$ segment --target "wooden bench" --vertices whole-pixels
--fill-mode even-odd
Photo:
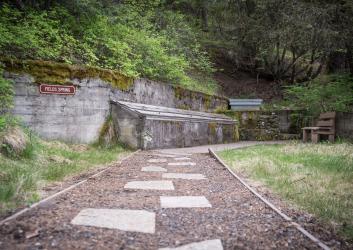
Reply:
[[[315,127],[306,127],[302,128],[303,132],[303,142],[307,142],[308,140],[309,134],[311,134],[311,141],[314,143],[318,143],[320,140],[320,135],[328,135],[328,138],[330,142],[334,142],[335,138],[335,123],[336,113],[334,112],[326,112],[328,113],[324,113],[320,114],[319,118]]]

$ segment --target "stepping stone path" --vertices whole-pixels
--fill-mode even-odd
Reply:
[[[163,168],[164,167],[152,166],[148,166],[146,167],[142,167],[141,171],[146,172],[167,172],[167,169]]]
[[[81,211],[71,222],[73,225],[91,226],[145,233],[155,233],[155,215],[154,213],[142,210],[99,209],[88,208]],[[211,208],[212,206],[205,196],[160,196],[160,204],[161,208]],[[172,181],[151,180],[147,181],[131,181],[126,183],[123,189],[154,190],[174,190],[174,186]],[[165,248],[163,249],[208,250],[214,250],[223,249],[222,245],[220,240],[207,240],[209,241],[198,242],[175,248]],[[162,178],[191,180],[203,180],[207,178],[203,174],[193,173],[163,173]],[[173,160],[179,161],[183,161],[187,160],[188,162],[172,162],[168,163],[168,166],[194,166],[197,164],[188,160],[192,160],[188,157],[175,157],[175,155],[170,155]],[[158,166],[147,166],[141,168],[141,172],[166,172],[168,169]],[[169,161],[164,158],[148,159],[149,163],[165,163]],[[168,156],[164,155],[161,157],[170,157]]]
[[[164,158],[172,158],[181,157],[184,155],[179,155],[165,154],[156,154],[152,155],[152,156]]]
[[[208,240],[200,242],[194,243],[189,244],[174,248],[161,248],[158,250],[223,250],[223,246],[222,245],[221,240],[217,239],[215,240]]]
[[[163,163],[167,162],[167,159],[149,159],[148,162],[151,163]]]
[[[153,190],[174,190],[174,186],[172,181],[130,181],[132,182],[128,182],[124,187],[126,189],[134,189]]]
[[[162,196],[160,197],[161,207],[164,208],[197,208],[208,207],[208,208],[212,207],[212,206],[207,199],[203,196]]]
[[[110,209],[90,209],[92,208],[83,210],[70,222],[75,225],[90,226],[129,231],[145,233],[149,233],[153,234],[155,231],[155,213],[142,210],[132,210]],[[138,221],[138,223],[135,222]]]
[[[188,157],[176,157],[178,158],[174,158],[174,160],[179,161],[192,160]]]
[[[98,249],[207,250],[239,249],[317,249],[317,245],[306,238],[294,228],[289,227],[285,221],[248,191],[217,163],[210,156],[196,154],[191,156],[170,154],[170,156],[153,152],[140,152],[117,167],[113,167],[100,177],[89,179],[81,185],[57,197],[55,201],[50,201],[43,206],[38,206],[0,230],[0,249]],[[37,232],[38,236],[28,237]]]
[[[162,178],[177,179],[194,180],[202,180],[207,178],[202,174],[183,173],[163,173],[162,176]]]
[[[167,164],[170,166],[194,166],[197,164],[193,162],[172,162]]]

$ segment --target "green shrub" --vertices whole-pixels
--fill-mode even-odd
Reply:
[[[353,110],[353,78],[347,75],[325,75],[327,76],[322,76],[306,84],[291,86],[287,87],[285,92],[286,96],[286,101],[293,106],[307,111],[311,115],[316,116],[322,112],[333,111],[344,111],[348,112]]]
[[[95,0],[87,1],[69,1],[54,5],[48,10],[27,9],[20,11],[5,4],[0,9],[0,57],[24,59],[37,59],[89,65],[118,70],[129,76],[138,77],[144,77],[169,83],[182,85],[189,88],[211,93],[216,92],[216,85],[211,79],[210,75],[213,71],[213,67],[207,54],[201,48],[196,36],[196,32],[186,20],[184,15],[158,7],[161,1],[157,0],[150,3],[141,3],[137,1],[127,1],[117,4],[102,3]],[[198,78],[194,78],[187,73],[191,71],[198,71],[205,75],[207,84]]]
[[[3,78],[3,70],[1,67],[2,65],[0,64],[0,116],[1,114],[0,121],[0,132],[1,130],[1,126],[2,122],[1,118],[4,113],[5,113],[12,107],[13,103],[13,98],[14,92],[12,84],[12,82]]]

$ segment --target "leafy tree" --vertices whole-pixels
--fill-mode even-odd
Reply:
[[[286,93],[286,98],[289,104],[294,106],[294,107],[306,110],[312,115],[317,116],[322,112],[333,111],[343,111],[350,112],[353,108],[353,78],[346,75],[331,75],[329,76],[325,75],[306,83],[305,85],[294,85],[287,88]]]
[[[171,11],[163,6],[163,1],[159,0],[144,2],[132,0],[120,1],[107,0],[103,1],[94,0],[80,1],[27,1],[23,0],[18,2],[9,1],[0,8],[0,57],[6,57],[24,59],[39,59],[91,65],[118,70],[130,76],[140,76],[181,85],[213,94],[216,90],[216,84],[210,80],[213,67],[208,55],[203,51],[197,39],[194,28],[186,20],[183,14]],[[204,84],[199,79],[190,77],[190,71],[202,72],[210,84]]]

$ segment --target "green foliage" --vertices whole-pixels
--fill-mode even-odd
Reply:
[[[3,71],[1,67],[2,66],[0,63],[0,115],[7,112],[7,110],[11,108],[13,104],[13,98],[14,92],[12,84],[12,82],[3,78]],[[1,130],[1,123],[2,123],[0,119],[0,132]],[[1,120],[1,116],[0,118]]]
[[[8,210],[34,202],[39,199],[38,191],[45,184],[52,181],[59,181],[66,177],[80,173],[81,174],[99,166],[115,161],[129,152],[119,145],[108,148],[99,148],[91,146],[87,146],[87,148],[82,149],[82,145],[70,145],[58,142],[49,142],[43,141],[37,138],[33,137],[32,147],[27,150],[26,154],[30,154],[30,157],[16,158],[10,158],[0,154],[0,215],[5,214]]]
[[[286,91],[286,100],[296,108],[307,110],[309,114],[316,116],[321,112],[332,111],[353,111],[353,78],[346,75],[329,75],[327,76],[322,76],[309,82],[305,85],[296,85],[287,87]]]
[[[48,9],[30,8],[19,10],[6,4],[0,7],[0,56],[8,58],[49,60],[94,66],[117,70],[129,76],[136,77],[145,77],[170,83],[177,84],[211,93],[216,91],[216,83],[204,85],[202,81],[190,77],[188,73],[190,70],[203,72],[210,82],[210,75],[213,70],[212,63],[197,41],[194,28],[185,20],[185,16],[177,12],[169,11],[161,5],[162,1],[158,0],[146,3],[140,3],[140,1],[124,1],[124,3],[112,3],[108,1],[103,2],[94,0],[87,1],[66,1],[54,4]]]
[[[286,200],[297,206],[299,206],[309,212],[316,215],[318,219],[329,224],[333,222],[335,228],[340,234],[351,241],[353,240],[353,223],[352,219],[353,205],[353,184],[352,180],[353,176],[353,149],[352,144],[346,143],[325,143],[313,144],[293,142],[285,145],[266,145],[250,147],[245,149],[227,150],[219,153],[219,156],[235,171],[246,174],[251,179],[259,181]]]

